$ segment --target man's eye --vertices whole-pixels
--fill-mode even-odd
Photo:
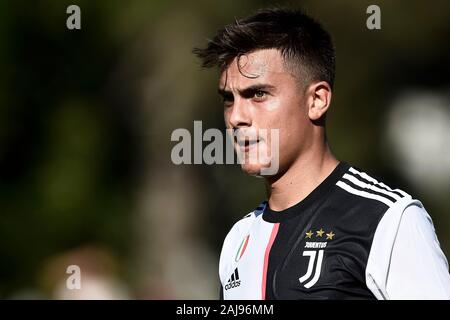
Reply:
[[[226,94],[222,96],[222,100],[224,105],[228,106],[232,104],[233,104],[234,100],[234,99],[233,95],[229,94]]]
[[[231,98],[223,97],[223,103],[225,106],[229,106],[229,105],[233,104],[234,100],[235,99]]]
[[[257,90],[254,94],[254,98],[258,99],[262,99],[266,96],[266,92],[265,92],[261,90]]]

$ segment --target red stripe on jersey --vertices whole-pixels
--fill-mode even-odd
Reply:
[[[263,270],[262,287],[262,300],[265,300],[266,290],[266,286],[267,274],[268,266],[269,254],[279,228],[279,223],[275,223],[272,229],[271,235],[265,251],[264,262]]]

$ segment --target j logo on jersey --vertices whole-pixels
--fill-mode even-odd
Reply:
[[[301,277],[299,278],[299,282],[306,288],[310,288],[317,283],[320,277],[325,248],[326,248],[329,241],[333,240],[335,234],[331,231],[327,233],[321,228],[313,233],[313,229],[306,232],[305,238],[306,242],[304,248],[309,250],[303,250],[303,257],[309,257],[309,259],[306,273]]]

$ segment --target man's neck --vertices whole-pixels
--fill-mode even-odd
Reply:
[[[330,175],[339,163],[326,145],[325,148],[320,154],[312,154],[301,157],[280,177],[274,181],[267,181],[267,189],[269,196],[269,205],[272,210],[279,211],[286,209],[301,201],[305,198]]]

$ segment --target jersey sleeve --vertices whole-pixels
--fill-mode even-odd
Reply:
[[[399,223],[398,230],[393,244],[386,282],[386,292],[389,299],[450,299],[450,276],[448,270],[448,262],[439,244],[431,218],[423,207],[413,205],[406,208]],[[389,253],[389,249],[385,252]]]

